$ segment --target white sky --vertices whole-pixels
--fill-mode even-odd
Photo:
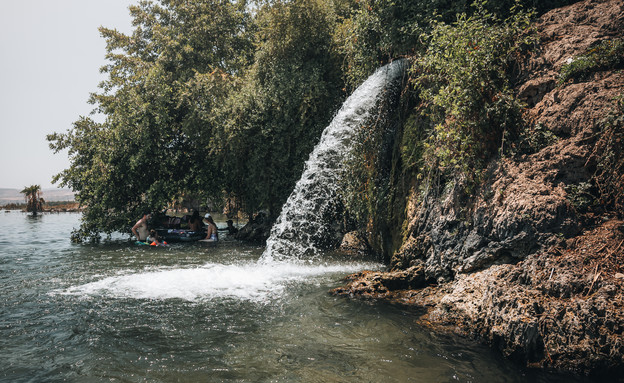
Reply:
[[[105,78],[98,71],[105,62],[105,42],[98,32],[98,26],[117,29],[125,33],[131,33],[131,19],[127,6],[138,2],[135,0],[0,0],[0,188],[18,188],[38,184],[45,188],[56,187],[51,182],[53,176],[69,166],[69,161],[66,153],[55,154],[49,149],[46,135],[55,132],[66,132],[81,115],[88,115],[93,107],[87,103],[90,93],[98,90],[98,83]]]

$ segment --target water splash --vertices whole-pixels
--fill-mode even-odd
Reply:
[[[190,301],[204,301],[213,299],[230,298],[243,301],[264,302],[283,296],[285,290],[292,284],[310,283],[319,278],[324,278],[334,273],[341,274],[355,272],[365,268],[379,269],[380,265],[369,263],[363,263],[304,265],[283,262],[270,265],[261,265],[255,262],[228,264],[209,263],[200,267],[186,268],[173,267],[131,272],[127,274],[106,277],[89,283],[51,292],[52,295],[69,295],[84,298],[99,297],[160,300],[179,299]]]
[[[405,60],[397,60],[379,69],[364,82],[345,102],[335,117],[325,130],[306,163],[304,172],[282,209],[281,213],[272,229],[262,261],[268,263],[276,261],[301,259],[308,255],[316,255],[319,245],[332,240],[335,230],[324,217],[332,211],[333,205],[337,203],[338,180],[340,168],[350,148],[358,127],[365,123],[370,117],[380,99],[397,84],[398,80],[405,69]]]
[[[265,250],[259,261],[228,265],[211,263],[195,268],[168,268],[142,271],[112,276],[52,293],[78,296],[86,298],[103,296],[115,298],[150,299],[162,300],[175,299],[198,301],[220,298],[232,298],[240,300],[264,301],[279,297],[293,283],[306,283],[329,274],[355,272],[367,268],[377,268],[382,265],[351,262],[346,264],[330,265],[313,261],[314,257],[304,257],[309,254],[316,255],[319,242],[333,235],[333,228],[323,220],[324,214],[331,211],[337,200],[338,177],[345,157],[348,153],[358,128],[368,121],[378,104],[397,83],[406,66],[405,60],[397,60],[376,71],[347,99],[331,123],[324,131],[319,142],[309,157],[302,175],[282,209],[281,214],[273,228]]]

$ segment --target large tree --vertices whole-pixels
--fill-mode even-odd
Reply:
[[[100,86],[101,92],[92,94],[91,101],[105,118],[103,123],[82,116],[65,134],[56,133],[49,136],[50,146],[56,151],[68,149],[71,165],[54,179],[78,192],[75,198],[86,207],[78,237],[99,238],[99,233],[126,230],[141,211],[160,209],[175,197],[185,194],[213,195],[221,192],[221,174],[210,159],[218,154],[222,143],[214,141],[215,132],[222,124],[215,111],[236,84],[235,79],[247,64],[252,52],[248,13],[244,2],[217,0],[186,1],[182,0],[161,0],[156,2],[144,1],[130,7],[134,28],[132,35],[125,35],[115,30],[100,28],[101,35],[106,39],[108,64],[101,69],[109,76]]]
[[[304,162],[343,98],[340,61],[332,44],[332,32],[337,23],[331,2],[323,0],[275,0],[258,8],[256,16],[257,27],[255,61],[246,76],[243,88],[229,98],[230,117],[222,139],[226,154],[222,167],[227,176],[227,190],[242,198],[249,212],[265,209],[275,218],[301,174]]]

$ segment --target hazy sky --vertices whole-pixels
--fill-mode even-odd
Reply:
[[[105,63],[105,40],[99,35],[98,27],[103,26],[127,33],[131,32],[131,20],[127,7],[138,0],[0,0],[2,10],[0,14],[0,148],[0,188],[21,188],[39,183],[43,188],[55,187],[50,183],[53,176],[69,166],[69,161],[66,153],[54,154],[45,138],[48,133],[67,131],[79,116],[89,114],[93,107],[87,103],[90,93],[98,90],[97,86],[103,78],[98,69]]]

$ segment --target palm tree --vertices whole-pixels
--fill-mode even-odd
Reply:
[[[32,186],[24,188],[20,193],[24,194],[25,201],[27,205],[26,210],[27,212],[31,212],[35,216],[38,212],[43,210],[43,205],[45,202],[41,195],[41,189],[40,185],[32,185]]]

